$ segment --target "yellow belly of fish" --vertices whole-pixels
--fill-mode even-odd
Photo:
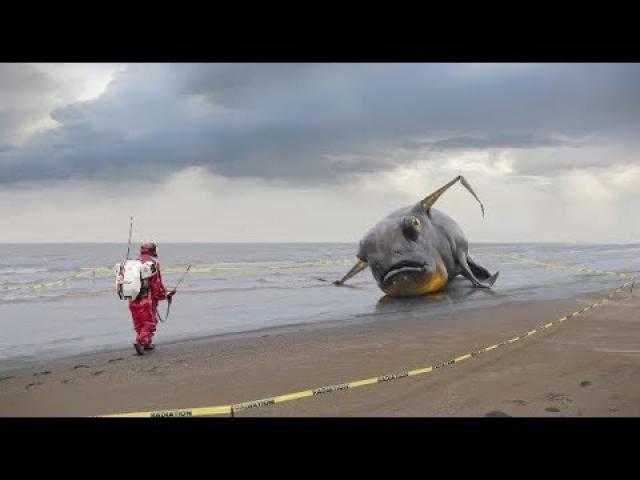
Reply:
[[[430,280],[426,282],[420,286],[416,289],[416,294],[421,295],[436,292],[444,287],[448,279],[448,275],[446,271],[442,265],[438,265],[435,271]]]

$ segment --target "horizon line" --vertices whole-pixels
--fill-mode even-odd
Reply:
[[[222,244],[226,245],[231,244],[274,244],[272,245],[284,244],[357,244],[358,240],[353,241],[170,241],[156,242],[159,244]],[[618,241],[593,242],[587,241],[485,241],[478,242],[470,242],[470,245],[489,244],[550,244],[583,245],[629,245],[640,244],[640,242]],[[12,241],[6,242],[0,241],[0,245],[52,245],[57,244],[61,245],[66,244],[70,245],[89,244],[105,245],[110,244],[126,245],[128,242],[118,241],[59,241],[55,242],[39,241]],[[132,242],[133,245],[142,242]]]

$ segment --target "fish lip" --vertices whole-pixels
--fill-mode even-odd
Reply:
[[[426,272],[427,265],[426,262],[403,261],[393,266],[383,274],[381,282],[385,285],[389,279],[400,273],[412,271],[421,272]]]

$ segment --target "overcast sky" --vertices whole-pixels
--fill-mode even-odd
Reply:
[[[319,241],[357,242],[369,227],[392,210],[416,202],[460,173],[466,177],[486,206],[484,220],[472,197],[458,185],[441,198],[437,206],[458,221],[471,242],[559,241],[564,242],[638,242],[640,238],[640,156],[640,64],[0,64],[0,242],[126,241],[129,215],[135,216],[134,241]]]

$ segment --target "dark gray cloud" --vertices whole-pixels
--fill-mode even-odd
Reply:
[[[60,83],[39,71],[31,65],[21,64],[0,63],[0,151],[6,151],[10,144],[23,126],[38,119],[43,113],[42,108],[50,104],[49,98],[62,89]]]
[[[580,163],[580,146],[593,142],[633,143],[640,123],[640,64],[578,64],[470,64],[153,64],[133,65],[115,79],[104,94],[95,100],[66,105],[50,112],[59,127],[35,135],[18,149],[0,148],[0,182],[69,178],[115,179],[136,174],[155,178],[191,165],[210,167],[216,173],[230,177],[282,178],[297,181],[330,181],[352,172],[386,170],[401,161],[390,153],[400,148],[424,154],[461,149],[554,149],[565,153],[554,163],[562,168]],[[55,82],[25,72],[22,66],[2,66],[0,81],[7,99],[13,91],[51,92]],[[548,155],[517,155],[516,170],[533,174],[556,168]],[[0,108],[0,127],[7,131],[26,119],[14,113],[21,106],[14,101],[10,108]],[[590,164],[612,161],[591,155]]]
[[[436,151],[441,151],[459,149],[463,150],[465,149],[512,148],[541,148],[573,146],[579,145],[574,141],[570,141],[566,139],[538,135],[529,133],[506,133],[486,136],[477,136],[475,137],[467,136],[452,137],[432,142],[411,140],[402,143],[402,147],[409,150],[427,151],[431,150]]]

